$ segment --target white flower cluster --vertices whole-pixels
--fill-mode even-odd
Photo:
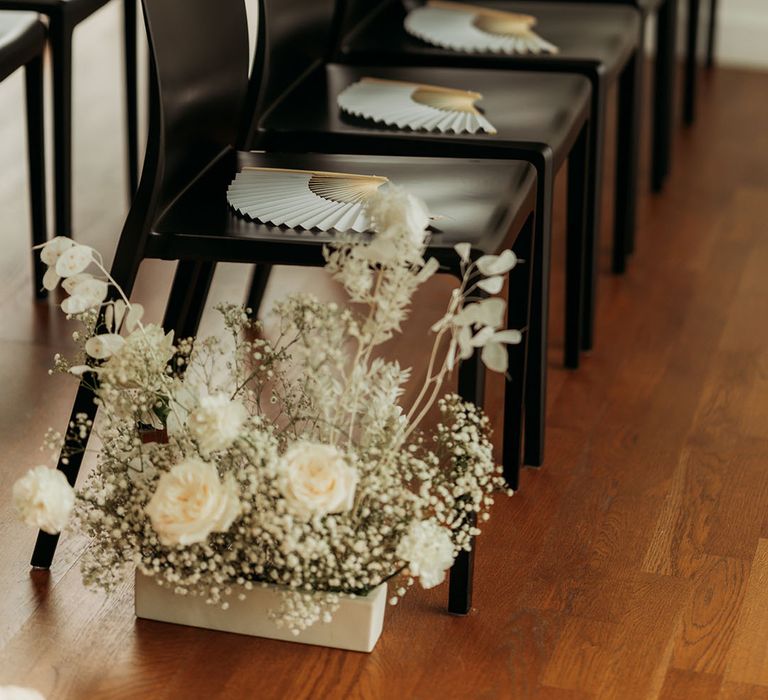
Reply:
[[[479,349],[488,368],[505,372],[508,344],[521,341],[519,331],[504,329],[505,302],[496,296],[517,261],[512,252],[476,257],[467,243],[455,247],[465,275],[435,326],[427,377],[407,405],[402,402],[411,371],[373,351],[401,329],[415,290],[439,270],[435,259],[425,260],[430,216],[422,202],[392,185],[371,200],[368,210],[376,232],[371,238],[341,239],[325,251],[328,271],[344,285],[355,307],[323,303],[310,295],[294,295],[276,304],[277,337],[265,339],[262,326],[238,306],[220,306],[228,332],[223,338],[175,339],[156,325],[142,323],[143,309],[129,301],[109,276],[96,251],[60,237],[42,247],[48,288],[64,280],[64,312],[82,321],[86,329],[74,335],[84,355],[76,364],[57,356],[54,368],[79,376],[93,387],[100,409],[98,464],[76,496],[61,472],[37,466],[14,486],[14,500],[25,523],[56,533],[65,526],[74,505],[77,524],[94,539],[82,561],[85,583],[109,591],[133,565],[180,595],[193,595],[226,607],[235,587],[277,584],[284,588],[283,602],[273,619],[296,633],[333,616],[341,593],[362,594],[395,577],[401,577],[393,603],[418,579],[424,588],[440,584],[459,551],[468,549],[502,479],[492,456],[488,424],[480,409],[441,389],[457,363]],[[65,450],[83,442],[94,425],[83,415],[69,426]],[[421,425],[435,405],[441,418],[431,431]]]

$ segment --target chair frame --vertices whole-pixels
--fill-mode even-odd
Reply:
[[[63,2],[55,4],[33,0],[0,0],[0,10],[16,10],[35,11],[48,17],[48,36],[51,52],[53,99],[54,190],[55,194],[54,226],[56,235],[72,236],[72,36],[75,28],[93,13],[80,14]],[[138,121],[136,25],[137,17],[136,0],[123,0],[127,121],[128,185],[129,201],[137,189],[138,181]]]
[[[684,82],[683,121],[686,126],[690,126],[695,122],[696,112],[699,33],[701,5],[701,0],[688,0],[688,8],[686,34],[687,45],[684,74]],[[714,68],[715,58],[717,21],[718,9],[718,0],[710,0],[705,53],[705,68],[710,69]]]
[[[41,24],[40,29],[42,35],[40,47],[33,53],[20,57],[16,63],[0,69],[0,83],[23,66],[25,74],[26,121],[28,164],[28,180],[30,203],[30,221],[33,246],[44,244],[48,238],[47,229],[46,175],[45,154],[43,58],[44,54],[45,30]],[[47,298],[47,292],[43,287],[43,277],[45,273],[45,267],[36,251],[33,251],[33,278],[34,294],[37,299]]]
[[[598,175],[589,182],[588,197],[594,204],[589,207],[588,230],[600,231],[601,190],[604,144],[607,116],[607,95],[609,87],[601,74],[600,64],[588,59],[567,59],[560,57],[473,55],[446,52],[418,56],[406,53],[397,58],[367,54],[350,56],[345,50],[347,43],[380,13],[384,13],[389,6],[402,0],[385,0],[361,18],[352,0],[338,0],[347,4],[347,17],[354,16],[355,22],[341,22],[334,59],[340,63],[354,63],[363,60],[370,65],[409,65],[482,68],[574,73],[586,76],[592,84],[591,131],[589,138],[589,171]],[[640,115],[640,94],[643,48],[642,20],[634,51],[626,60],[618,76],[618,123],[612,268],[615,274],[625,273],[628,257],[635,249],[635,237]],[[596,298],[598,251],[597,245],[590,245],[593,237],[587,236],[584,306],[594,312],[583,315],[582,350],[589,351],[594,347],[595,325],[594,311]]]
[[[242,75],[242,90],[233,87],[227,94],[215,96],[219,103],[204,126],[217,136],[206,148],[189,152],[171,141],[187,137],[175,134],[173,119],[198,129],[200,122],[183,113],[184,99],[175,92],[174,73],[168,70],[170,26],[179,12],[175,0],[142,0],[149,39],[151,78],[149,135],[145,163],[137,192],[118,244],[110,274],[127,295],[131,295],[141,262],[148,257],[179,261],[162,325],[182,337],[195,334],[217,262],[263,263],[323,266],[321,245],[301,246],[260,244],[262,255],[254,256],[257,246],[248,239],[219,239],[217,246],[202,237],[180,243],[154,229],[164,214],[192,187],[199,177],[238,153],[222,140],[236,141],[241,119],[236,106],[246,103],[247,73]],[[507,237],[520,257],[530,261],[527,274],[510,274],[508,287],[512,296],[530,301],[534,248],[535,191],[533,187],[509,224]],[[449,611],[465,615],[471,608],[473,551],[462,553],[450,572]],[[516,414],[518,429],[522,426],[527,347],[527,332],[522,344],[508,348],[516,390],[505,395],[505,409]],[[232,16],[218,28],[230,38],[222,59],[243,60],[247,69],[247,36],[241,35],[238,43],[231,39],[245,29],[245,8],[241,0],[227,0],[233,7]],[[482,406],[485,370],[477,354],[459,365],[459,394],[467,400]],[[31,560],[34,568],[50,569],[59,537],[40,531]],[[86,414],[93,418],[97,409],[90,386],[80,383],[71,415]],[[528,328],[530,320],[530,303],[508,305],[508,320],[512,327]],[[57,466],[74,486],[83,459],[81,450]],[[446,273],[460,277],[459,261],[443,248],[433,249]],[[520,428],[504,442],[505,453],[521,454],[522,435]],[[220,12],[221,0],[198,0],[197,7],[207,3],[207,13]],[[200,166],[191,173],[184,171],[189,164],[178,159],[179,151]],[[65,439],[67,445],[74,446],[78,436],[68,429]],[[228,115],[229,123],[214,124],[219,115]],[[174,97],[166,99],[165,88],[169,83]],[[219,83],[240,78],[219,76]],[[174,98],[178,103],[171,109],[167,108]],[[167,64],[164,70],[157,69],[161,61]],[[183,21],[192,21],[188,12]],[[161,23],[164,31],[159,39]]]
[[[282,78],[283,90],[274,91],[271,71],[283,68],[273,68],[270,11],[265,0],[259,0],[259,46],[264,48],[253,59],[249,105],[256,105],[246,139],[247,147],[286,151],[313,151],[441,157],[496,158],[524,160],[532,164],[537,172],[536,252],[537,268],[534,274],[534,308],[532,314],[530,371],[526,401],[525,464],[541,467],[544,459],[545,439],[546,387],[551,225],[555,172],[552,150],[545,144],[505,139],[503,144],[486,141],[468,144],[466,139],[436,139],[426,135],[399,136],[397,132],[328,134],[269,131],[260,127],[271,111],[292,89],[295,82]],[[591,178],[588,159],[591,115],[586,113],[578,132],[564,149],[568,154],[568,166],[565,361],[566,368],[578,368],[584,315],[594,313],[584,305],[584,287],[592,284],[585,269],[585,250],[595,246],[586,239],[594,233],[586,226],[590,216],[586,182]],[[248,307],[258,309],[270,270],[262,267],[255,271]],[[334,12],[326,32],[317,31],[328,36],[326,57],[335,51],[335,38],[344,15],[344,6],[336,2]],[[327,64],[322,55],[304,69],[303,78]],[[519,478],[510,482],[511,488],[518,488]]]

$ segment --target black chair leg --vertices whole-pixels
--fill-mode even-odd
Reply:
[[[139,148],[138,141],[138,90],[137,83],[138,79],[137,60],[137,13],[136,0],[123,0],[124,6],[124,43],[126,95],[127,129],[127,149],[128,171],[129,201],[131,201],[138,187],[139,174],[138,169]]]
[[[29,62],[25,68],[27,113],[28,161],[31,213],[32,241],[35,246],[44,243],[47,239],[46,189],[45,174],[44,113],[43,76],[43,61],[41,56]],[[33,279],[36,298],[45,298],[47,293],[43,286],[43,278],[46,266],[40,261],[39,251],[33,251]]]
[[[685,68],[685,83],[683,116],[685,125],[690,125],[695,121],[696,99],[697,57],[698,33],[700,9],[700,0],[689,0],[688,7],[687,30],[687,48]]]
[[[57,468],[65,474],[69,483],[74,487],[82,462],[85,448],[90,436],[90,430],[86,430],[85,436],[81,435],[79,427],[73,428],[77,423],[78,415],[85,415],[93,422],[97,412],[97,407],[93,400],[95,396],[90,385],[84,382],[93,380],[87,377],[80,384],[75,399],[65,437],[65,450],[60,455]],[[140,259],[127,260],[122,257],[119,247],[110,273],[127,297],[131,295],[138,271]],[[39,531],[31,562],[33,568],[50,569],[60,535],[52,535]],[[71,452],[68,456],[65,451]]]
[[[586,230],[586,224],[588,165],[589,124],[587,122],[583,128],[569,155],[568,166],[566,268],[565,301],[565,367],[572,369],[578,368],[581,349],[581,333],[583,322],[583,302],[585,283],[584,277],[586,236],[590,234]]]
[[[65,460],[62,454],[56,468],[64,473],[70,485],[74,486],[83,460],[85,444],[91,432],[87,433],[84,440],[80,437],[79,428],[73,428],[80,415],[85,414],[92,420],[96,417],[97,407],[93,400],[94,396],[92,389],[86,383],[81,383],[77,393],[67,429],[65,445],[72,453]],[[50,569],[60,535],[51,535],[39,530],[31,561],[31,566],[40,569]]]
[[[638,148],[639,135],[638,92],[636,63],[640,58],[636,52],[624,69],[620,78],[619,91],[615,201],[615,211],[612,268],[614,273],[621,274],[625,272],[628,251],[632,250],[636,215]]]
[[[246,302],[246,308],[250,309],[251,316],[255,319],[258,315],[271,272],[272,266],[268,264],[258,264],[253,267],[250,285]]]
[[[632,185],[632,206],[628,220],[630,226],[626,249],[627,255],[632,255],[635,251],[637,220],[637,202],[639,194],[640,148],[644,115],[643,109],[645,92],[646,55],[645,51],[646,39],[646,22],[642,22],[639,41],[639,48],[632,61],[634,68],[634,97],[635,113],[633,126],[634,134],[632,146],[633,168],[634,179]]]
[[[50,43],[52,52],[54,135],[55,222],[55,235],[72,236],[72,157],[71,136],[72,88],[72,28],[64,18],[62,11],[51,14],[49,29]]]
[[[594,345],[598,271],[598,260],[599,246],[603,161],[603,149],[606,119],[606,104],[605,89],[601,81],[593,81],[593,87],[588,150],[588,162],[589,176],[587,180],[587,219],[584,258],[583,324],[581,331],[581,345],[583,351],[591,351]]]
[[[672,126],[674,111],[674,91],[676,58],[675,53],[678,4],[677,0],[665,0],[659,10],[657,20],[657,53],[655,67],[655,83],[653,137],[652,179],[651,186],[653,192],[660,192],[670,168],[671,160]]]
[[[534,227],[534,219],[531,215],[519,235],[515,247],[518,258],[525,261],[525,269],[517,268],[510,273],[508,288],[507,329],[523,329],[523,340],[519,345],[508,345],[509,364],[508,377],[505,386],[503,420],[504,420],[502,458],[504,477],[509,488],[518,490],[522,460],[523,431],[525,404],[525,391],[527,382],[531,296],[533,285]]]
[[[524,458],[525,464],[536,467],[543,463],[545,440],[547,353],[549,298],[551,217],[553,188],[551,167],[540,167],[537,171],[537,195],[535,224],[531,303],[529,331],[528,380],[526,384]]]
[[[173,330],[176,338],[187,338],[195,335],[199,326],[216,266],[214,262],[204,261],[179,261],[164,316],[163,325],[166,331]]]
[[[706,66],[708,70],[714,67],[716,47],[716,34],[717,14],[718,0],[711,0],[710,11],[708,26],[708,38],[707,45]]]
[[[472,603],[474,560],[474,552],[475,544],[473,539],[471,551],[461,551],[450,570],[449,597],[448,609],[451,614],[465,615],[470,611]],[[485,376],[484,368],[477,351],[467,360],[460,364],[458,376],[458,394],[466,401],[473,403],[478,407],[483,407]],[[475,514],[471,515],[471,525],[475,525]]]

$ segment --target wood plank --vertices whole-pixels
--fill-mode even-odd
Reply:
[[[768,540],[760,539],[752,565],[743,604],[741,608],[734,638],[728,657],[724,680],[755,685],[768,686]]]
[[[722,682],[722,677],[671,668],[667,674],[658,700],[690,700],[694,698],[716,698]]]
[[[739,559],[706,557],[699,574],[693,581],[693,591],[684,609],[672,656],[672,666],[681,670],[721,677],[725,671],[727,654],[731,646],[749,575],[749,564]]]

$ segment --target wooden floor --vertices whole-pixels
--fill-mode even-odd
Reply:
[[[545,469],[525,472],[520,493],[497,504],[478,548],[475,607],[466,619],[445,614],[446,588],[414,593],[388,612],[384,634],[371,656],[135,621],[130,582],[110,600],[82,588],[77,561],[87,543],[77,536],[65,535],[51,573],[30,573],[27,565],[35,534],[16,523],[10,507],[9,486],[27,468],[46,459],[37,448],[48,425],[63,429],[74,385],[45,375],[53,352],[65,347],[70,330],[52,305],[33,305],[30,294],[21,79],[17,76],[0,85],[0,377],[0,440],[4,486],[0,493],[0,682],[36,686],[51,699],[138,698],[398,698],[685,699],[768,699],[768,179],[768,74],[719,70],[703,82],[698,123],[689,131],[677,130],[674,169],[664,196],[649,197],[643,174],[637,253],[625,278],[601,274],[597,348],[577,373],[561,370],[562,216],[557,216],[548,447]],[[77,34],[75,226],[79,238],[111,254],[125,211],[118,72],[117,5],[92,18]],[[137,295],[158,316],[173,267],[158,262],[144,269]],[[270,288],[270,298],[296,288],[325,288],[322,275],[279,271]],[[240,299],[247,271],[225,265],[215,284],[215,298]],[[428,316],[446,292],[438,282],[421,298],[419,317]],[[416,366],[424,359],[412,355],[419,323],[410,323],[399,349]]]

